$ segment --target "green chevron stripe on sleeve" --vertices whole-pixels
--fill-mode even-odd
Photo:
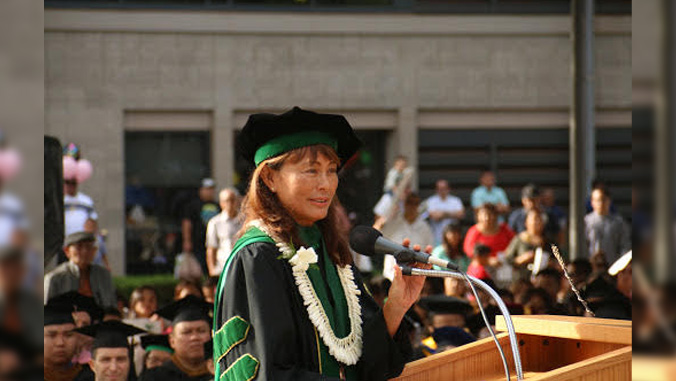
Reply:
[[[227,321],[214,335],[214,355],[216,363],[220,362],[223,357],[228,354],[231,349],[245,340],[250,328],[250,324],[245,320],[239,316],[234,316]]]
[[[225,371],[219,378],[220,381],[248,381],[252,380],[256,377],[260,363],[256,358],[247,353],[239,358],[229,367]]]

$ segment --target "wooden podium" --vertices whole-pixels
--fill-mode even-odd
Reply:
[[[511,316],[517,335],[524,377],[528,380],[603,380],[614,381],[631,379],[632,371],[632,332],[631,321],[564,316],[536,315]],[[504,380],[505,376],[503,364],[493,339],[489,337],[475,342],[422,359],[407,364],[402,374],[395,380],[406,381],[426,381],[457,380],[461,381],[488,380]],[[496,333],[509,364],[511,379],[516,380],[513,357],[507,332]],[[496,316],[496,331],[507,331],[503,316]]]

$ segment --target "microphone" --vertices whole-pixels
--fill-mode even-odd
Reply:
[[[354,251],[367,256],[372,256],[390,254],[394,256],[398,262],[410,262],[412,261],[431,264],[447,269],[459,271],[458,267],[455,263],[434,257],[426,253],[415,251],[400,244],[393,242],[382,236],[381,232],[371,227],[365,226],[357,226],[351,231],[349,240],[350,246]]]

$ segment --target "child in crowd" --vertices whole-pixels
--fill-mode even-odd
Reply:
[[[481,280],[486,280],[491,279],[491,275],[489,273],[487,268],[489,264],[490,254],[491,256],[491,250],[488,246],[477,244],[474,248],[474,254],[467,270],[467,274],[472,276]]]

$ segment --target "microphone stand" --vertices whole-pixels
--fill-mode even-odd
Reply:
[[[484,282],[472,276],[451,271],[431,270],[422,269],[406,266],[402,266],[403,273],[406,275],[411,275],[437,277],[445,278],[450,277],[461,279],[468,279],[488,293],[498,305],[502,313],[506,323],[515,365],[517,376],[517,380],[522,380],[524,379],[521,361],[516,334],[510,314],[505,304],[495,290],[494,290]]]

